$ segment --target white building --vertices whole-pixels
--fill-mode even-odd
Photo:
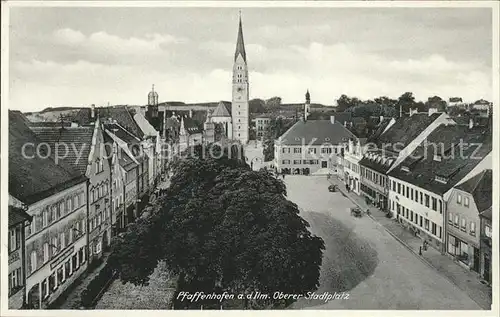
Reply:
[[[314,173],[337,173],[337,169],[339,162],[339,156],[343,155],[347,143],[350,138],[355,138],[355,136],[332,116],[330,120],[299,120],[275,142],[275,152],[274,165],[278,172],[286,174],[303,174],[308,175]]]

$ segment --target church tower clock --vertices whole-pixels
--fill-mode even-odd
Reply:
[[[234,59],[232,85],[232,132],[232,138],[238,140],[243,144],[247,143],[249,139],[249,92],[248,69],[242,29],[241,15],[240,13],[239,25],[236,48]]]

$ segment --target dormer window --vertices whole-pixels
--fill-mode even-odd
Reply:
[[[434,157],[434,161],[441,162],[442,158],[441,155],[437,154],[435,154]]]
[[[446,177],[436,175],[435,177],[435,181],[445,184],[449,181],[448,180]]]
[[[402,166],[401,169],[403,172],[408,172],[406,173],[410,172],[409,167],[405,166]]]

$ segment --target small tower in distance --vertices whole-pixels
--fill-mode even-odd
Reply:
[[[310,112],[310,94],[308,89],[305,95],[305,99],[304,110],[304,120],[306,121],[308,116]]]
[[[204,123],[204,137],[205,143],[211,143],[215,142],[215,125],[212,121],[211,116],[211,114],[209,110],[207,110],[207,117],[205,122]]]
[[[158,94],[154,89],[154,83],[152,86],[152,90],[149,92],[148,97],[148,104],[147,108],[146,117],[149,119],[158,117]]]

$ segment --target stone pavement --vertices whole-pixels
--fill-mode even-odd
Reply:
[[[385,213],[375,207],[367,205],[363,198],[352,192],[347,193],[344,183],[336,177],[332,175],[330,182],[337,185],[342,193],[363,210],[370,210],[370,217],[380,225],[384,227],[389,234],[412,252],[418,255],[420,259],[430,267],[438,272],[463,291],[480,306],[484,309],[491,310],[492,296],[492,288],[481,283],[479,275],[461,266],[452,259],[432,247],[428,247],[426,251],[422,251],[422,256],[419,255],[419,249],[422,245],[422,241],[419,237],[415,237],[410,231],[404,228],[397,222],[393,219],[386,218]]]

